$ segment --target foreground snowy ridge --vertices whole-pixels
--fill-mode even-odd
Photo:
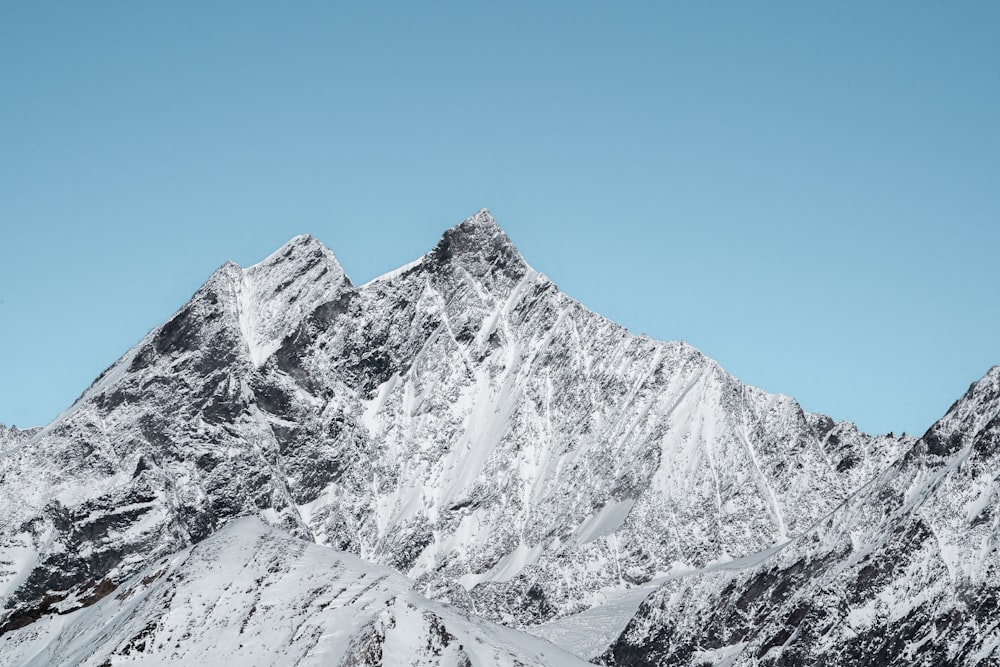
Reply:
[[[50,616],[7,636],[0,646],[0,664],[33,666],[134,664],[377,665],[443,665],[458,667],[473,665],[585,665],[583,661],[527,634],[469,618],[412,592],[412,582],[390,569],[296,539],[253,518],[236,519],[198,545],[149,566],[93,606],[63,615]]]
[[[450,613],[527,629],[589,659],[628,664],[849,664],[881,650],[887,664],[967,664],[996,650],[989,641],[944,653],[919,650],[923,631],[945,623],[954,633],[985,631],[980,612],[991,604],[996,463],[989,447],[999,411],[990,373],[922,439],[871,437],[822,415],[804,413],[794,400],[744,385],[692,347],[633,335],[569,298],[527,264],[486,210],[445,232],[437,246],[418,260],[362,286],[352,285],[332,253],[309,235],[297,237],[253,268],[225,263],[167,323],[154,330],[97,379],[73,406],[43,430],[0,433],[0,644],[21,646],[28,635],[72,645],[57,619],[87,617],[116,594],[154,563],[209,544],[239,517],[254,515],[288,534],[395,569],[417,593],[452,605]],[[960,597],[913,598],[912,639],[897,646],[879,638],[895,627],[879,604],[903,599],[901,578],[922,590],[962,590]],[[817,597],[831,627],[849,628],[849,636],[806,631],[813,618],[793,602]],[[261,652],[261,664],[286,659]],[[128,657],[106,652],[112,665]],[[916,560],[898,555],[920,547]]]

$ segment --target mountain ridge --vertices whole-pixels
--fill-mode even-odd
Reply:
[[[234,660],[250,660],[254,664],[342,665],[435,664],[459,667],[471,665],[549,665],[580,666],[588,663],[528,634],[467,619],[462,614],[412,593],[412,584],[395,571],[301,541],[249,517],[235,519],[201,543],[149,565],[93,606],[46,618],[0,643],[0,662],[26,666],[125,664],[219,664]],[[234,580],[230,573],[239,572],[242,578]]]
[[[394,568],[411,579],[418,592],[494,622],[530,629],[575,618],[665,578],[690,583],[714,566],[785,551],[809,535],[922,442],[949,451],[954,434],[981,427],[966,413],[955,412],[954,427],[935,438],[868,436],[849,423],[804,411],[792,398],[745,386],[692,346],[638,337],[558,291],[550,280],[531,268],[486,209],[446,231],[437,245],[417,260],[359,286],[351,283],[333,253],[310,235],[296,236],[265,259],[245,269],[227,262],[166,322],[153,330],[109,368],[54,422],[0,455],[0,549],[12,555],[0,569],[0,632],[14,632],[56,612],[84,608],[135,575],[145,563],[205,541],[238,516],[255,515],[291,535]],[[625,606],[613,614],[623,630],[632,613]],[[614,646],[649,649],[622,636]],[[660,617],[648,603],[636,619]]]

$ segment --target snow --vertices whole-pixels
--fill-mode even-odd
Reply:
[[[974,499],[966,504],[966,521],[970,523],[974,521],[989,507],[996,504],[997,482],[994,478],[991,483],[983,485],[976,489],[977,495]]]
[[[0,598],[5,597],[17,589],[30,573],[32,564],[37,560],[38,553],[33,544],[33,535],[28,532],[21,532],[6,538],[3,543],[0,552]]]
[[[529,628],[529,632],[550,642],[582,658],[589,659],[599,655],[619,636],[642,602],[662,582],[658,580],[644,585],[632,588],[606,591],[602,593],[606,601],[582,612]]]
[[[404,274],[414,268],[418,266],[424,261],[425,257],[422,256],[397,268],[376,277],[368,282],[359,287],[364,288],[378,282],[385,282],[390,281]]]
[[[152,564],[95,605],[63,615],[47,616],[27,628],[8,633],[0,645],[0,663],[28,667],[140,663],[145,665],[229,663],[318,665],[339,664],[381,653],[381,664],[460,665],[465,655],[477,665],[546,665],[571,667],[587,663],[540,639],[499,626],[469,619],[459,612],[414,594],[411,583],[399,574],[348,555],[298,541],[251,518],[234,520],[205,542]]]
[[[334,298],[338,292],[346,286],[346,277],[332,252],[310,236],[302,235],[293,238],[280,249],[262,261],[245,269],[232,265],[237,271],[232,279],[237,319],[252,365],[258,368],[279,348],[286,336],[292,333],[294,324],[300,321],[319,305]]]
[[[598,538],[610,535],[619,529],[635,504],[635,499],[627,499],[622,501],[608,503],[595,514],[589,517],[576,529],[576,543],[582,545],[593,541]]]
[[[734,644],[711,650],[699,650],[694,653],[692,660],[695,664],[702,664],[706,663],[711,664],[715,667],[729,667],[735,663],[740,654],[746,646],[747,642],[740,642]]]
[[[496,582],[505,582],[514,578],[529,564],[534,563],[542,552],[542,545],[537,545],[530,547],[522,542],[512,551],[506,555],[492,568],[485,572],[478,574],[469,573],[459,578],[457,582],[468,590],[485,581]]]

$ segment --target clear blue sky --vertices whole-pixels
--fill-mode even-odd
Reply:
[[[497,3],[3,2],[0,13],[0,422],[25,426],[47,422],[70,404],[101,370],[172,313],[226,259],[253,264],[297,233],[312,233],[332,249],[355,282],[363,282],[430,250],[444,229],[488,206],[532,265],[593,310],[658,339],[686,339],[748,383],[797,397],[806,409],[854,421],[865,430],[923,433],[1000,355],[1000,2],[808,2]]]

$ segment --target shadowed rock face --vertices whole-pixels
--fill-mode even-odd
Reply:
[[[208,538],[235,517],[254,515],[291,534],[392,567],[413,579],[418,591],[509,625],[528,626],[588,609],[612,593],[682,571],[699,571],[791,541],[761,572],[716,570],[675,580],[653,596],[608,657],[623,662],[660,655],[691,661],[738,643],[753,644],[764,661],[807,635],[801,628],[820,613],[798,598],[858,550],[853,525],[876,526],[881,515],[911,512],[915,496],[904,481],[969,449],[985,457],[997,442],[968,432],[994,432],[961,410],[962,401],[921,442],[861,434],[851,425],[803,412],[793,400],[743,385],[692,347],[632,335],[564,295],[525,261],[485,210],[446,232],[436,247],[414,264],[361,286],[352,285],[331,253],[311,237],[297,237],[253,268],[226,264],[174,315],[109,368],[59,420],[30,436],[4,436],[0,469],[0,593],[4,594],[0,627],[8,629],[92,603],[150,562]],[[843,594],[857,597],[894,579],[878,559],[861,566]],[[691,592],[685,602],[707,625],[701,629],[673,618],[671,591]],[[899,555],[925,532],[940,534],[940,525],[923,517],[896,537]],[[984,531],[994,524],[988,508],[975,519]],[[720,605],[710,615],[700,603]]]

